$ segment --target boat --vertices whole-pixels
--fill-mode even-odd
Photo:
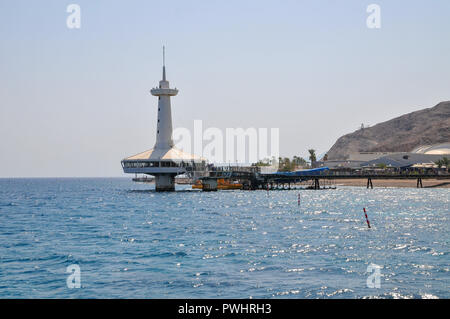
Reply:
[[[217,189],[224,190],[242,189],[242,184],[240,183],[234,182],[230,182],[230,180],[228,179],[218,179],[217,182]],[[196,180],[198,181],[194,184],[192,186],[193,189],[203,189],[203,185],[201,181],[202,180]]]

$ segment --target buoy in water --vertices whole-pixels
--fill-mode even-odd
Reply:
[[[370,223],[368,219],[367,212],[366,214],[366,210],[364,207],[363,209],[365,216],[368,227],[369,228],[371,228]]]

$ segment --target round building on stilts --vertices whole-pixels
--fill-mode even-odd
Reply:
[[[121,163],[125,173],[155,175],[155,187],[156,191],[175,191],[175,176],[187,173],[193,175],[197,171],[203,171],[206,166],[206,160],[202,157],[187,153],[175,148],[172,138],[172,130],[171,97],[178,94],[177,88],[170,88],[169,81],[166,80],[165,57],[164,47],[163,50],[163,75],[158,87],[150,90],[151,94],[158,97],[158,108],[156,142],[153,148],[135,155],[123,159]]]

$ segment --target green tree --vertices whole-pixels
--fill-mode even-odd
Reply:
[[[310,155],[309,154],[309,158],[311,162],[311,166],[313,166],[316,161],[316,157],[315,150],[313,149],[309,149],[308,151]]]
[[[288,158],[287,157],[281,158],[280,156],[279,161],[279,166],[278,171],[292,171],[295,167],[295,163]]]
[[[285,157],[283,160],[284,167],[285,171],[290,171],[291,169],[291,162],[289,158]]]
[[[386,169],[387,165],[384,163],[379,163],[378,162],[377,167],[382,169]]]
[[[296,166],[307,166],[307,163],[305,159],[301,157],[297,156],[294,156],[293,161]]]
[[[270,166],[270,160],[266,158],[262,160],[260,160],[256,163],[252,165],[254,166]]]
[[[287,157],[279,157],[278,160],[278,171],[294,171],[298,165],[299,166],[308,167],[308,163],[307,162],[304,158],[297,156],[293,156],[293,158],[291,159]]]

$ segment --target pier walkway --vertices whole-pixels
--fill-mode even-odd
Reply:
[[[326,184],[326,181],[348,179],[362,179],[367,180],[367,188],[373,188],[373,180],[381,179],[385,180],[398,179],[417,180],[417,188],[423,188],[422,180],[427,179],[450,180],[450,174],[442,172],[435,173],[431,172],[420,173],[415,171],[411,172],[375,172],[371,171],[345,172],[335,172],[328,170],[312,171],[314,170],[291,172],[280,172],[269,174],[261,174],[260,172],[248,170],[231,169],[226,171],[211,171],[209,176],[200,178],[204,184],[208,184],[205,190],[216,190],[217,179],[233,179],[238,180],[244,185],[244,189],[254,190],[259,189],[290,189],[295,184],[309,181],[313,182],[310,188],[315,189],[319,189]]]

